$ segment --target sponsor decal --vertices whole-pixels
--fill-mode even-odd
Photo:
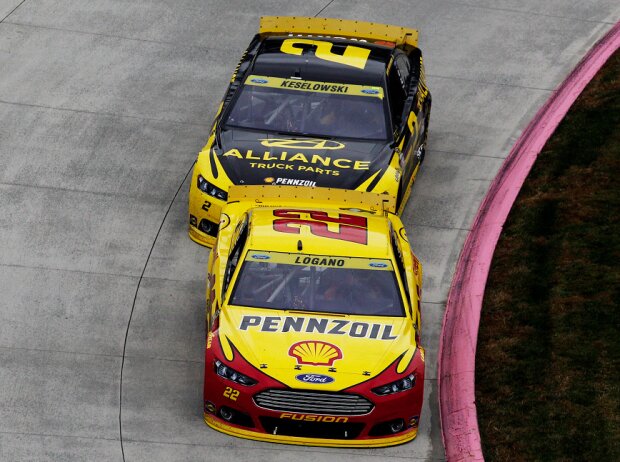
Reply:
[[[282,413],[280,416],[281,419],[286,419],[302,421],[330,422],[346,422],[350,419],[347,417],[342,417],[319,415],[313,415],[290,413]]]
[[[336,141],[320,139],[259,139],[262,145],[266,147],[295,148],[310,150],[316,149],[325,150],[337,150],[345,148],[345,144]]]
[[[272,177],[266,177],[264,180],[264,182],[270,184],[274,182],[276,180]]]
[[[369,263],[369,266],[375,268],[386,268],[388,265],[386,263],[378,262],[373,262]]]
[[[379,94],[379,91],[375,89],[364,89],[363,88],[362,93],[373,95]]]
[[[270,256],[265,254],[253,254],[252,257],[253,259],[258,260],[266,260],[270,259]]]
[[[238,330],[245,331],[254,331],[278,333],[295,332],[311,333],[346,336],[354,338],[364,338],[382,340],[393,340],[398,337],[392,333],[393,326],[389,324],[379,323],[358,322],[342,319],[337,319],[314,317],[310,318],[290,316],[272,316],[244,315],[241,320]]]
[[[320,374],[299,374],[294,378],[299,381],[306,383],[313,384],[327,384],[332,383],[336,380],[334,378],[326,375]]]
[[[316,187],[316,181],[298,179],[284,178],[278,178],[274,181],[276,185],[286,185],[297,186],[312,187]]]
[[[268,83],[268,79],[254,78],[250,80],[252,81],[250,82],[260,84],[264,84]]]
[[[293,344],[289,349],[288,354],[296,359],[298,364],[332,366],[335,360],[342,359],[343,355],[341,349],[333,344],[321,341],[303,341]],[[305,380],[301,380],[306,382],[311,383]],[[320,382],[323,383],[330,383],[328,382]]]
[[[253,149],[241,150],[233,148],[221,154],[224,157],[234,157],[238,159],[248,161],[250,168],[276,170],[307,172],[325,175],[339,176],[342,170],[369,170],[371,162],[337,157],[332,157],[328,155],[324,155],[285,151],[277,152],[272,151],[256,152]]]

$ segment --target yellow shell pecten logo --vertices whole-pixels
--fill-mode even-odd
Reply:
[[[346,146],[342,143],[330,140],[318,139],[260,139],[262,145],[266,147],[276,147],[288,149],[294,148],[312,150],[337,150],[342,149]]]
[[[292,345],[289,350],[288,354],[296,359],[298,364],[321,365],[332,366],[335,360],[341,359],[343,357],[342,352],[337,346],[326,342],[318,341],[302,341]]]

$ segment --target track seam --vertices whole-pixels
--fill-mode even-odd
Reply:
[[[120,35],[107,34],[76,29],[70,29],[30,23],[24,23],[7,21],[1,23],[8,25],[61,32],[80,34],[113,39],[132,41],[142,43],[161,45],[175,47],[196,48],[207,52],[211,51],[220,52],[239,52],[238,48],[221,48],[189,43],[171,42],[139,38]]]
[[[171,209],[178,195],[194,166],[195,162],[193,162],[180,184],[169,205],[165,213],[148,254],[136,288],[128,321],[124,339],[122,356],[120,373],[119,394],[119,435],[123,462],[125,462],[125,457],[123,441],[122,424],[122,402],[123,380],[123,375],[126,356],[126,350],[129,331],[137,300],[138,293],[151,256],[159,236]]]
[[[5,20],[10,16],[20,7],[24,4],[26,0],[22,0],[19,4],[8,13],[0,22],[0,23],[4,23]],[[5,23],[8,24],[10,23]]]
[[[473,9],[480,9],[494,11],[506,12],[521,15],[532,16],[532,15],[562,20],[567,20],[579,22],[613,25],[615,23],[602,20],[594,20],[572,16],[561,16],[544,13],[506,8],[486,6],[484,5],[477,5],[466,2],[457,1],[453,3],[463,6],[469,7]]]
[[[211,50],[211,48],[206,46],[193,44],[170,42],[139,38],[131,37],[120,35],[108,34],[81,30],[56,27],[30,23],[23,23],[11,21],[4,22],[4,24],[22,27],[62,32],[79,34],[123,40],[152,44],[169,46],[174,47],[195,48],[207,51]]]
[[[90,111],[83,109],[68,108],[51,106],[29,103],[0,100],[0,104],[28,107],[32,108],[52,110],[69,112],[114,118],[125,118],[134,119],[140,121],[146,121],[162,123],[167,123],[185,126],[200,127],[208,127],[208,125],[195,123],[192,123],[167,119],[160,119],[147,117],[136,115],[112,113],[106,112]]]
[[[428,73],[425,75],[429,78],[434,78],[448,80],[460,81],[478,84],[483,85],[500,86],[520,89],[538,91],[546,93],[550,93],[553,92],[553,89],[534,87],[523,85],[514,84],[481,80],[468,78],[451,76],[447,76],[439,74],[434,74]]]
[[[314,17],[318,17],[319,13],[320,14],[334,2],[334,0],[330,0],[327,5],[326,5],[318,12],[314,15]]]

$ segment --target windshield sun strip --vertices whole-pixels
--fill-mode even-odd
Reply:
[[[366,97],[384,98],[384,93],[383,88],[376,86],[369,86],[354,84],[315,81],[292,78],[288,79],[284,78],[253,75],[249,75],[245,81],[244,85],[272,88],[279,88],[283,89],[321,93],[348,95]]]

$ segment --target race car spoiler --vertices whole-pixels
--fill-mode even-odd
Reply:
[[[360,191],[331,188],[270,185],[256,185],[246,186],[234,185],[229,188],[228,195],[228,203],[240,201],[251,201],[257,206],[275,206],[307,204],[312,207],[327,208],[357,209],[374,213],[390,212],[395,213],[395,198],[389,195]]]
[[[282,34],[291,33],[309,35],[320,35],[336,37],[350,37],[360,39],[369,39],[375,41],[381,41],[392,42],[398,45],[405,44],[417,47],[418,39],[418,30],[391,25],[360,21],[326,18],[289,16],[262,16],[260,20],[259,34]]]

